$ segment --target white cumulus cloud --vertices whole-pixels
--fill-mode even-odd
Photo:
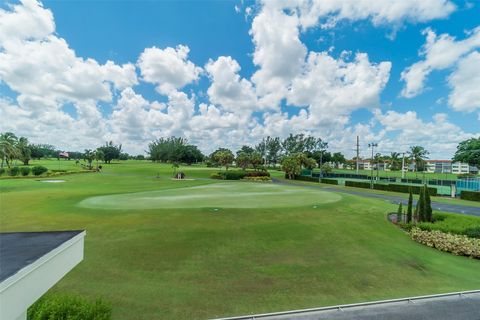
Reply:
[[[190,83],[198,79],[199,75],[202,70],[193,63],[188,60],[188,54],[190,50],[188,46],[180,45],[175,48],[168,47],[164,49],[160,49],[155,47],[147,48],[141,53],[137,63],[144,81],[158,85],[156,90],[162,94],[167,95],[171,92],[181,88]]]
[[[480,26],[469,32],[469,36],[462,40],[456,40],[456,38],[447,34],[438,35],[431,29],[427,29],[423,32],[426,36],[426,42],[420,50],[420,54],[424,59],[415,63],[404,70],[401,74],[401,79],[405,82],[405,86],[401,93],[404,97],[411,98],[421,93],[424,89],[426,80],[429,74],[435,70],[443,70],[453,66],[464,56],[476,48],[480,47]]]

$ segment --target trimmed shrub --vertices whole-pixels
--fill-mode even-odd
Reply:
[[[31,170],[30,167],[21,167],[20,170],[21,175],[24,176],[28,176]]]
[[[98,300],[91,302],[81,297],[65,295],[51,295],[40,299],[28,309],[27,318],[29,320],[52,320],[57,319],[80,320],[107,320],[111,319],[111,308],[108,304],[101,300]]]
[[[371,185],[369,182],[352,181],[346,180],[345,182],[345,186],[352,187],[363,188],[367,188],[369,189]]]
[[[4,168],[0,168],[0,177],[2,175],[6,172]]]
[[[10,168],[9,172],[8,172],[10,176],[17,176],[19,174],[20,170],[20,168],[15,166],[15,167]]]
[[[338,185],[338,180],[332,179],[327,179],[323,178],[319,181],[322,183],[327,184]]]
[[[37,176],[38,176],[48,171],[48,169],[46,167],[42,166],[33,166],[31,170],[34,175]]]
[[[295,176],[295,180],[305,181],[312,182],[319,182],[318,176],[317,178],[309,176]]]
[[[464,230],[464,234],[469,237],[473,238],[477,238],[480,239],[480,227],[476,227],[474,228],[469,228]]]
[[[246,172],[244,171],[223,171],[211,175],[212,180],[213,179],[232,180],[238,180],[242,179],[246,176]]]
[[[210,178],[213,179],[218,179],[223,180],[224,178],[225,177],[217,173],[214,173],[210,175]]]
[[[420,243],[439,250],[452,253],[456,255],[461,255],[470,257],[480,259],[480,239],[470,238],[464,235],[456,235],[435,230],[431,231],[422,230],[418,228],[411,228],[410,235],[413,240]]]
[[[247,173],[246,171],[245,177],[270,177],[270,173],[266,171],[248,171]]]
[[[480,192],[470,191],[462,190],[460,196],[461,199],[465,200],[476,201],[480,201]]]

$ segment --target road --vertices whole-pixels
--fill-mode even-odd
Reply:
[[[409,320],[411,319],[420,320],[434,319],[437,320],[480,320],[480,290],[467,292],[447,294],[443,295],[406,298],[387,301],[383,301],[309,309],[303,310],[297,310],[267,314],[252,315],[227,318],[223,318],[226,320],[246,320],[250,319],[275,320],[321,320],[325,319],[334,320]]]
[[[327,191],[343,193],[364,197],[369,198],[375,198],[384,200],[392,203],[399,204],[401,201],[403,205],[408,205],[408,200],[399,196],[379,194],[359,191],[360,190],[353,190],[346,188],[335,188],[324,186],[317,184],[307,185],[303,184],[301,185],[287,182],[284,180],[272,179],[274,183],[286,184],[291,185],[295,185],[303,187],[314,188],[320,188]],[[432,206],[433,210],[476,216],[480,217],[480,207],[444,203],[440,202],[432,201]]]

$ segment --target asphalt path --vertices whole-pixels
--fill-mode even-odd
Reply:
[[[325,319],[334,320],[413,320],[428,320],[432,319],[439,320],[480,320],[480,291],[475,292],[455,293],[446,295],[423,297],[417,297],[386,301],[382,301],[352,305],[335,306],[313,309],[289,311],[269,314],[264,314],[227,318],[223,319],[236,320],[258,319],[269,320],[321,320]]]
[[[399,204],[400,202],[404,205],[408,205],[408,199],[396,196],[390,195],[379,194],[366,192],[344,188],[333,188],[314,184],[310,185],[301,185],[287,182],[283,180],[276,179],[272,179],[274,183],[293,185],[310,188],[319,188],[323,190],[348,194],[369,198],[375,198],[384,200],[395,204]],[[432,209],[434,210],[446,212],[456,213],[480,217],[480,207],[444,203],[440,202],[432,201]],[[414,205],[416,202],[414,200]]]

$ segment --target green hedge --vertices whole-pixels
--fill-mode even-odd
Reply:
[[[462,190],[460,196],[461,199],[473,201],[480,201],[480,192],[470,191]]]
[[[246,177],[270,177],[270,173],[266,171],[252,171],[234,170],[231,170],[227,171],[223,171],[215,173],[210,176],[212,179],[231,180],[238,180],[242,179]]]
[[[295,180],[305,181],[312,182],[319,182],[319,179],[314,177],[308,176],[295,176]]]
[[[318,177],[304,176],[295,176],[295,180],[305,181],[312,182],[318,182],[326,184],[338,185],[338,180],[332,179],[328,179],[324,178],[320,179],[320,182]]]
[[[320,182],[326,184],[338,185],[338,180],[332,179],[328,179],[322,178]]]
[[[345,182],[345,186],[351,187],[364,188],[370,188],[371,184],[368,182],[352,181],[346,180]]]
[[[419,194],[422,186],[413,186],[397,184],[380,184],[374,183],[373,187],[375,190],[379,190],[393,192],[405,193],[409,193],[410,187],[413,194]],[[345,186],[361,188],[370,188],[370,183],[368,182],[349,181],[345,181]],[[437,188],[428,188],[430,196],[437,196]]]

